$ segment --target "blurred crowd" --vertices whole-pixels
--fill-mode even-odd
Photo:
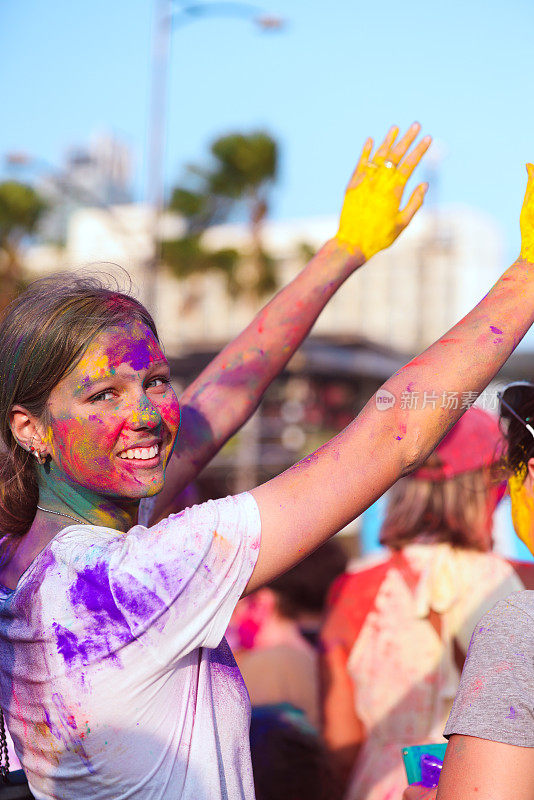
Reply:
[[[483,614],[512,592],[534,587],[534,563],[514,562],[492,552],[493,515],[507,488],[501,465],[502,435],[495,417],[475,407],[466,413],[420,470],[400,480],[389,493],[387,510],[381,531],[382,554],[349,561],[340,537],[330,541],[287,573],[239,602],[227,634],[249,692],[252,706],[251,745],[257,800],[272,800],[283,797],[293,800],[400,800],[407,781],[401,754],[403,747],[440,741],[458,686],[471,635]]]

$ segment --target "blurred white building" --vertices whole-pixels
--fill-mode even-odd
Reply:
[[[375,257],[349,280],[328,305],[314,329],[321,334],[361,335],[404,352],[416,352],[427,345],[463,316],[483,295],[502,272],[502,238],[495,222],[477,210],[466,206],[421,212],[391,248]],[[90,267],[118,273],[117,264],[130,274],[141,300],[147,279],[146,265],[151,259],[153,216],[149,208],[138,203],[100,208],[81,208],[70,216],[64,250],[48,246],[32,247],[27,254],[27,269],[34,276],[62,269]],[[168,355],[177,355],[189,346],[203,341],[222,342],[237,334],[251,319],[257,309],[251,302],[229,296],[223,276],[213,273],[178,281],[162,268],[157,281],[157,321]],[[277,260],[280,285],[290,280],[302,267],[302,243],[317,248],[336,231],[336,217],[266,223],[265,247]],[[205,236],[205,244],[214,248],[229,247],[247,250],[247,230],[242,225],[223,225],[212,228]],[[169,238],[181,235],[181,222],[175,216],[161,219],[162,235]]]
[[[44,216],[40,223],[40,232],[45,239],[64,242],[67,238],[70,218],[76,211],[89,206],[100,206],[105,207],[132,202],[133,193],[132,189],[133,167],[131,150],[127,143],[107,131],[93,134],[87,145],[73,147],[66,153],[60,168],[52,171],[47,164],[36,165],[44,171],[38,183],[39,193],[50,203],[50,209]],[[30,166],[33,159],[29,158]]]

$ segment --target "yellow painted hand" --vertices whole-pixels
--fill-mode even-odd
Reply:
[[[399,130],[396,126],[392,127],[371,160],[373,140],[369,138],[364,145],[357,167],[353,174],[345,195],[338,232],[336,236],[337,241],[352,253],[361,252],[366,259],[391,245],[408,224],[422,204],[428,185],[423,183],[417,186],[404,209],[400,208],[405,184],[431,143],[431,137],[425,136],[418,145],[408,152],[420,130],[419,124],[415,122],[395,145]]]
[[[534,555],[534,499],[531,493],[527,489],[525,485],[525,480],[527,473],[527,466],[520,472],[511,476],[508,481],[508,485],[511,501],[512,520],[515,532]]]
[[[520,216],[521,242],[521,250],[520,257],[534,264],[534,165],[528,162],[526,166],[528,175],[527,187]]]

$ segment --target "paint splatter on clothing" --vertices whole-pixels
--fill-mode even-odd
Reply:
[[[0,697],[16,749],[37,800],[78,798],[164,800],[249,800],[254,797],[248,738],[250,708],[246,689],[224,636],[232,612],[253,571],[259,549],[260,523],[258,507],[249,493],[192,507],[149,528],[137,525],[125,535],[111,529],[88,525],[72,525],[60,532],[32,563],[13,592],[0,588]]]
[[[509,598],[500,602],[482,618],[473,635],[455,702],[445,730],[445,735],[462,734],[517,746],[534,747],[534,591],[523,591],[512,594]]]

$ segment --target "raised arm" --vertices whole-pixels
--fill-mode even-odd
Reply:
[[[346,193],[338,234],[324,246],[297,277],[274,297],[245,330],[219,354],[182,395],[182,426],[175,452],[167,468],[165,486],[155,502],[152,521],[156,521],[175,510],[175,497],[200,471],[222,446],[254,412],[268,386],[281,371],[307,335],[326,303],[349,276],[376,252],[391,243],[408,223],[422,203],[426,186],[418,186],[402,215],[395,216],[394,224],[385,232],[388,208],[379,209],[379,215],[370,214],[365,195],[376,190],[377,170],[387,179],[390,171],[383,163],[397,163],[410,149],[421,128],[416,122],[397,143],[398,128],[392,127],[370,163],[373,141],[367,139]],[[419,162],[430,143],[430,137],[425,137],[410,153],[412,168]]]
[[[448,410],[430,402],[421,409],[404,407],[400,400],[404,393],[418,392],[440,398],[448,392],[472,392],[474,396],[482,391],[519,342],[534,320],[534,166],[528,165],[529,178],[521,218],[522,242],[521,255],[477,306],[449,332],[385,383],[381,391],[389,392],[394,401],[385,411],[373,397],[353,423],[323,447],[284,473],[252,491],[259,505],[262,522],[262,541],[258,561],[247,590],[251,591],[286,570],[361,513],[398,479],[421,464],[463,412],[462,408]],[[408,171],[405,160],[390,178],[392,195],[395,181],[404,181]],[[367,203],[383,201],[383,194],[367,199]]]

